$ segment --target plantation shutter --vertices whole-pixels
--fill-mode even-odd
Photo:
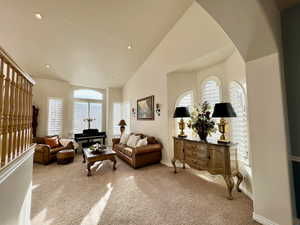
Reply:
[[[213,113],[214,108],[215,104],[220,102],[221,101],[220,92],[220,88],[218,84],[215,80],[208,80],[203,84],[202,89],[202,102],[208,101],[207,102],[210,104],[211,108],[211,113]],[[218,131],[209,136],[208,136],[207,140],[210,142],[216,142],[219,138],[220,135]],[[216,123],[219,123],[219,119],[215,119]],[[217,125],[216,126],[217,128]]]
[[[125,130],[125,134],[126,132],[127,134],[131,132],[130,129],[130,125],[131,121],[130,123],[131,117],[130,104],[129,102],[125,102],[124,104],[123,102],[123,110],[122,114],[123,118],[125,121],[127,125]]]
[[[50,98],[48,101],[48,135],[62,135],[63,131],[63,101],[62,99],[54,98]]]
[[[193,104],[193,95],[191,91],[190,91],[181,96],[178,100],[176,107],[188,107],[190,112]],[[175,123],[176,130],[176,134],[177,136],[180,132],[180,128],[179,130],[178,123],[180,122],[181,118],[176,118],[176,125]],[[186,135],[191,136],[193,131],[186,126],[185,130],[184,131]],[[183,118],[187,126],[187,124],[190,119],[191,118]]]
[[[122,118],[121,119],[122,115],[122,107],[121,103],[114,103],[113,106],[113,135],[116,136],[120,135],[121,134],[120,131],[119,123]]]
[[[100,103],[89,103],[89,109],[90,111],[89,118],[96,119],[91,122],[91,128],[94,129],[99,129],[97,130],[102,131],[102,104]]]
[[[87,129],[87,122],[84,122],[84,119],[88,118],[88,103],[86,102],[74,102],[74,111],[73,126],[74,134],[79,133],[83,133],[81,132],[85,129]]]
[[[238,151],[239,159],[247,164],[249,163],[249,148],[248,127],[247,114],[247,110],[244,91],[243,90],[241,86],[237,83],[233,81],[230,85],[230,97],[231,103],[237,115],[237,117],[231,119],[231,133],[232,137],[231,138],[233,142],[238,143]]]

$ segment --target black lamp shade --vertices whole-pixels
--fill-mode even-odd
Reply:
[[[173,117],[174,118],[181,118],[190,117],[190,115],[189,111],[187,107],[176,107]]]
[[[214,111],[212,115],[212,117],[217,118],[233,117],[237,117],[237,116],[231,104],[232,103],[217,103],[216,105],[215,103]]]

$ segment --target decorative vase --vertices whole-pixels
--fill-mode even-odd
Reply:
[[[205,131],[198,131],[198,133],[200,140],[201,140],[205,142],[207,142],[207,140],[208,132],[204,130]]]

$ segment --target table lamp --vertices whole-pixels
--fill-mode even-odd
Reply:
[[[179,128],[181,131],[179,135],[177,136],[183,138],[187,137],[187,135],[185,135],[184,131],[185,127],[185,123],[183,119],[184,118],[190,117],[190,115],[189,111],[187,107],[176,107],[173,117],[174,118],[181,118],[180,122],[178,123],[179,127]]]
[[[214,111],[212,115],[213,118],[221,118],[220,121],[220,123],[218,125],[219,131],[221,134],[221,135],[218,141],[220,143],[226,143],[226,144],[230,143],[230,140],[227,139],[226,134],[228,131],[228,122],[223,118],[237,117],[237,116],[231,104],[232,103],[217,103],[216,105],[215,103]]]
[[[119,123],[118,125],[120,126],[120,130],[121,134],[122,135],[125,130],[125,126],[127,125],[125,121],[125,120],[122,119]]]

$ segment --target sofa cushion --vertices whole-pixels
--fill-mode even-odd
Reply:
[[[157,144],[158,142],[155,137],[151,136],[147,137],[147,140],[148,144]]]
[[[127,145],[127,146],[132,147],[136,147],[137,142],[140,140],[140,136],[132,135],[131,135],[128,140]]]
[[[60,146],[59,139],[56,137],[52,137],[54,138],[45,138],[45,143],[51,147],[51,148],[55,148],[59,146]]]
[[[142,138],[144,139],[141,139],[137,142],[136,147],[140,147],[148,145],[147,138]]]

